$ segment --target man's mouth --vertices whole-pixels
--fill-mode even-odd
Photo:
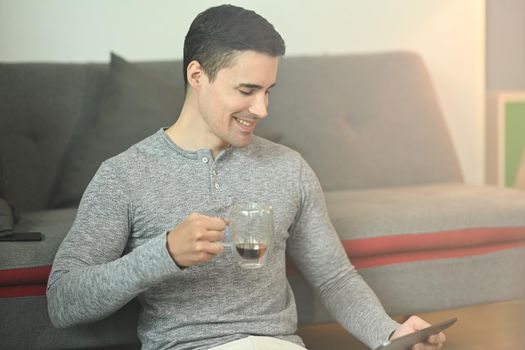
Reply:
[[[254,126],[255,122],[256,121],[250,120],[241,119],[237,117],[233,117],[239,124],[246,127],[250,127]]]

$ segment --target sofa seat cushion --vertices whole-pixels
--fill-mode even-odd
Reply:
[[[43,240],[34,242],[0,242],[0,325],[0,337],[2,345],[9,349],[55,349],[92,348],[128,345],[133,348],[138,348],[139,341],[137,337],[136,327],[139,305],[135,299],[118,312],[103,320],[89,324],[62,329],[56,329],[49,320],[45,293],[48,278],[56,251],[72,224],[76,215],[76,209],[61,209],[26,213],[22,213],[21,218],[15,227],[15,231],[20,232],[38,231],[44,234]]]
[[[354,265],[360,268],[418,260],[441,259],[486,253],[525,246],[525,198],[522,191],[485,186],[469,186],[462,184],[439,184],[435,185],[386,188],[382,189],[329,192],[325,194],[330,217]]]
[[[23,242],[14,242],[8,241],[0,242],[0,298],[44,295],[48,277],[55,254],[59,246],[72,224],[76,214],[76,209],[60,209],[27,213],[23,213],[20,220],[15,226],[15,232],[31,232],[35,231],[42,232],[44,236],[43,241]]]
[[[462,184],[436,184],[434,185],[329,192],[325,193],[328,211],[334,226],[351,261],[378,296],[390,314],[410,314],[482,303],[525,298],[525,197],[523,191],[484,186],[469,186]],[[290,263],[289,278],[297,300],[300,324],[324,323],[333,321],[307,283]]]

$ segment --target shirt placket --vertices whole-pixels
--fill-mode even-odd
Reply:
[[[222,185],[220,181],[218,167],[218,163],[216,159],[214,162],[211,152],[212,151],[204,150],[199,153],[199,157],[201,162],[207,166],[209,174],[209,183],[210,193],[215,196],[220,194],[221,189]]]

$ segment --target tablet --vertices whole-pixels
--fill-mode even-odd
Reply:
[[[411,346],[417,343],[424,342],[427,338],[444,330],[452,325],[457,321],[457,317],[455,317],[445,321],[435,324],[429,327],[423,329],[400,337],[386,342],[374,350],[410,350]]]

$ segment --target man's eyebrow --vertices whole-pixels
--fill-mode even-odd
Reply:
[[[242,84],[237,85],[237,88],[244,88],[260,90],[264,88],[263,86],[256,84],[244,83],[240,83]],[[275,83],[268,87],[268,89],[269,89],[275,86],[277,84]]]

